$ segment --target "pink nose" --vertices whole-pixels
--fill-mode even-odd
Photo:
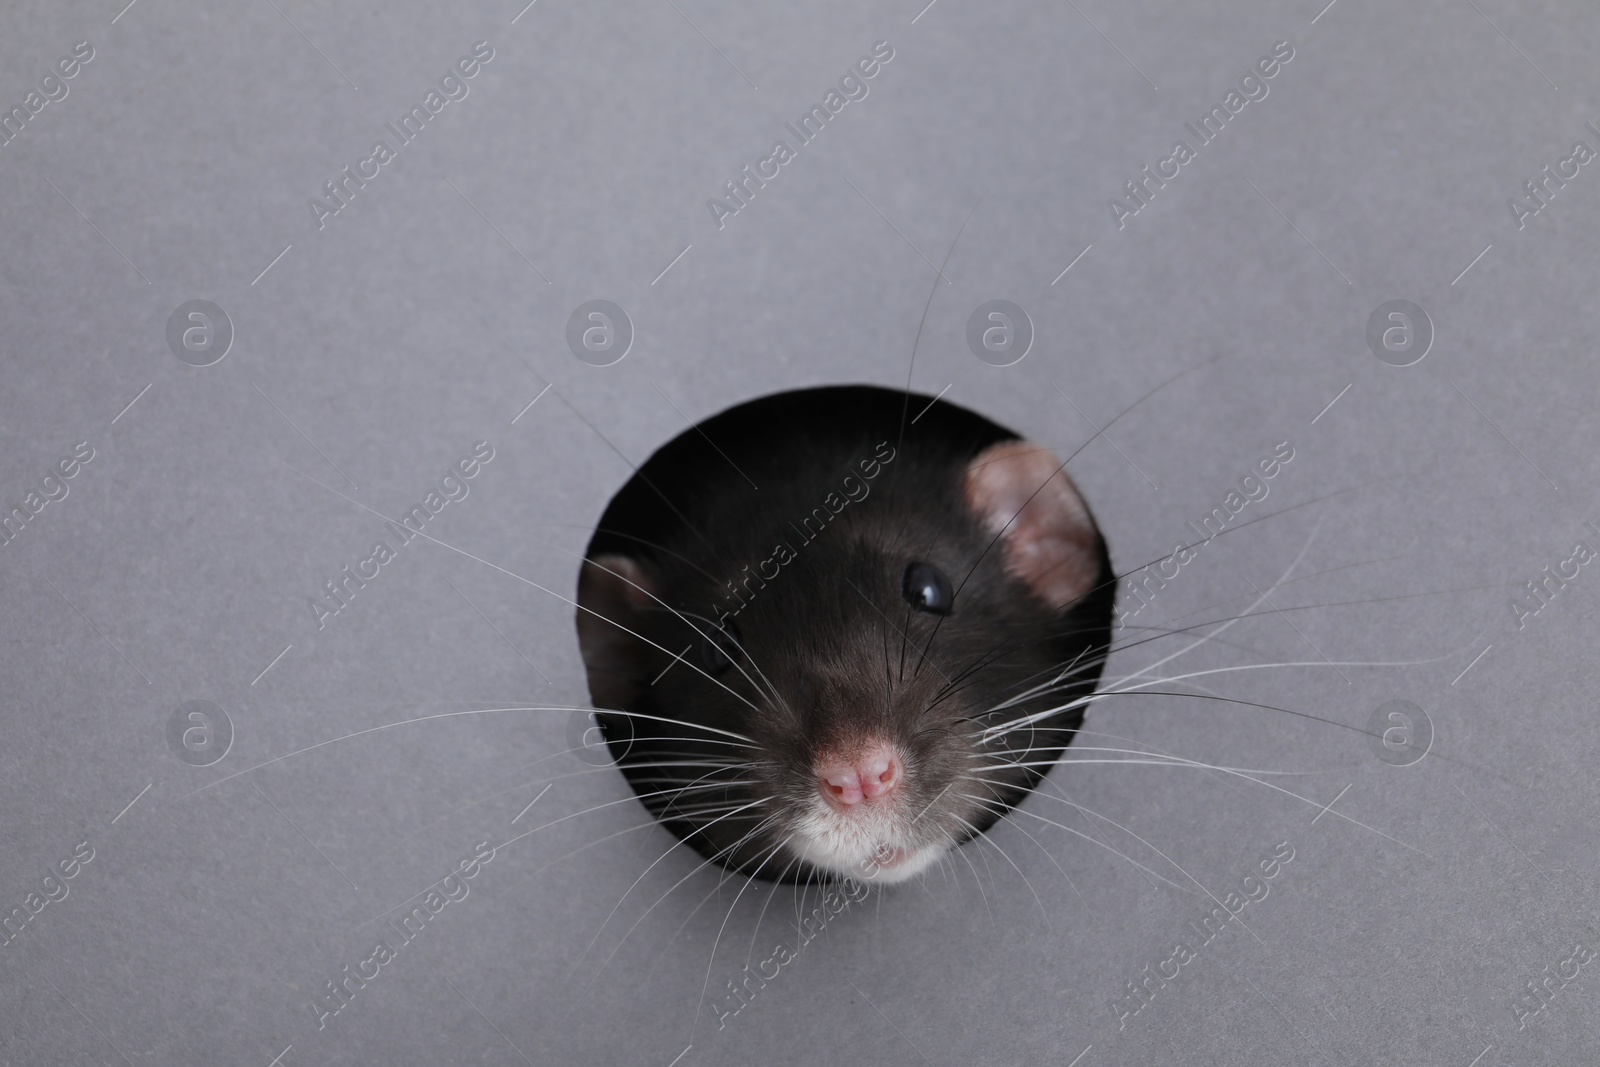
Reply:
[[[816,768],[820,791],[824,797],[838,804],[852,806],[868,799],[890,796],[897,788],[903,773],[899,761],[888,747],[879,745],[863,749],[850,758],[831,756],[820,760]]]

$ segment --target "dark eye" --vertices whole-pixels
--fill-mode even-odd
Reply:
[[[907,566],[902,583],[903,596],[912,607],[921,612],[943,616],[951,613],[953,606],[953,591],[948,578],[935,565],[922,561],[914,561]]]
[[[728,619],[720,629],[708,628],[700,641],[700,660],[706,672],[714,676],[719,675],[727,670],[732,664],[734,659],[740,652],[740,633],[732,619]]]

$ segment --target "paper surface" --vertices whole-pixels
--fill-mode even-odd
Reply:
[[[0,383],[0,627],[0,1064],[859,1063],[1573,1064],[1595,1060],[1595,567],[1595,277],[1600,19],[1575,2],[810,4],[357,4],[14,3],[0,32]],[[1042,794],[917,883],[843,904],[719,877],[649,822],[618,773],[584,750],[586,694],[570,602],[591,526],[633,467],[689,423],[757,395],[825,382],[911,383],[1074,456],[1070,464],[1128,581],[1104,700]]]

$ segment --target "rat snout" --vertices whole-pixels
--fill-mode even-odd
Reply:
[[[835,806],[849,808],[867,801],[890,798],[897,790],[903,777],[901,761],[890,746],[883,744],[873,744],[861,748],[850,755],[828,754],[818,760],[815,768],[821,795]]]

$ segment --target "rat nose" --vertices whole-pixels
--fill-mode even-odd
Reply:
[[[850,758],[831,756],[820,760],[816,768],[819,790],[826,799],[845,806],[853,806],[865,800],[890,796],[897,788],[903,775],[899,759],[888,746],[876,745],[863,749]]]

